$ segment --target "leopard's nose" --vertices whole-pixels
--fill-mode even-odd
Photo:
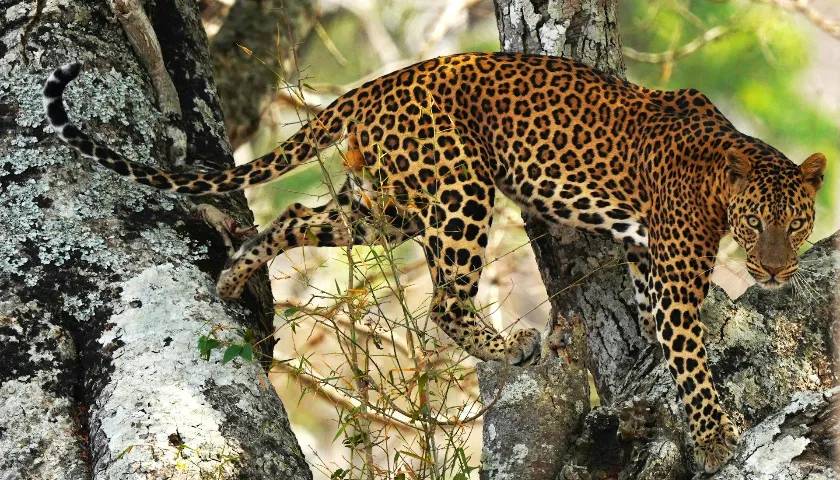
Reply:
[[[783,267],[764,264],[762,264],[762,268],[769,274],[772,276],[776,276],[782,269],[782,268]]]

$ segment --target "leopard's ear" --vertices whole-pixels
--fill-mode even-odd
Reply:
[[[735,192],[739,192],[746,187],[748,177],[752,169],[752,165],[749,159],[740,152],[733,150],[726,151],[726,166],[727,180],[733,188]]]
[[[826,157],[821,153],[814,153],[807,158],[799,167],[806,185],[812,189],[814,193],[821,187],[823,180],[823,175],[826,164]]]

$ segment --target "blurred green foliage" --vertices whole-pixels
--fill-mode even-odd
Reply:
[[[748,2],[681,1],[677,0],[652,2],[637,0],[621,3],[619,26],[624,43],[639,51],[660,52],[678,48],[717,26],[728,27],[728,33],[691,54],[679,59],[672,65],[650,64],[627,60],[629,79],[652,88],[667,89],[694,87],[704,92],[741,129],[761,138],[787,154],[794,162],[799,163],[812,152],[823,152],[830,159],[824,183],[818,201],[818,223],[814,237],[822,237],[837,228],[831,214],[837,206],[837,195],[834,187],[838,184],[837,162],[840,158],[840,130],[836,119],[831,117],[802,90],[799,78],[811,62],[809,39],[793,21],[794,14],[765,5]]]

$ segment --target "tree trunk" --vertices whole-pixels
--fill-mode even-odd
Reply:
[[[0,212],[0,353],[0,479],[161,478],[263,478],[308,479],[312,477],[281,404],[259,363],[234,361],[223,365],[218,350],[206,361],[199,357],[198,338],[215,330],[220,340],[243,341],[237,332],[249,329],[257,339],[271,334],[272,305],[266,275],[252,283],[251,292],[241,304],[222,302],[215,294],[214,279],[225,262],[226,251],[213,230],[189,214],[181,198],[130,183],[74,154],[46,128],[39,93],[51,69],[70,61],[83,61],[84,70],[65,95],[72,120],[131,159],[151,161],[165,157],[167,124],[156,109],[153,87],[105,2],[90,0],[0,0],[0,194],[3,206]],[[164,61],[178,91],[191,161],[231,164],[204,36],[194,2],[187,0],[159,0],[147,10],[162,46]],[[252,221],[243,196],[212,198],[213,204],[247,225]]]
[[[622,248],[611,240],[567,229],[551,237],[544,225],[526,218],[526,226],[552,306],[545,359],[555,350],[561,359],[549,359],[547,365],[507,371],[499,364],[483,364],[479,369],[482,396],[487,400],[495,398],[500,381],[503,385],[498,398],[485,417],[482,478],[500,479],[611,478],[644,479],[688,478],[693,470],[687,445],[688,437],[683,411],[658,346],[647,346],[640,335],[630,281],[625,271]],[[838,393],[824,393],[837,383],[837,365],[832,363],[832,339],[840,340],[840,327],[834,317],[832,294],[838,290],[840,256],[834,246],[838,236],[821,242],[806,255],[806,281],[812,285],[802,296],[753,289],[734,303],[719,289],[713,287],[701,313],[707,328],[708,351],[724,404],[746,431],[733,460],[717,474],[717,478],[805,478],[810,474],[836,479],[837,472],[831,469],[833,450],[837,448]],[[551,2],[535,0],[495,0],[502,50],[566,56],[619,76],[624,73],[614,1]],[[582,382],[570,383],[567,378],[579,378],[583,364],[592,372],[602,405],[589,412],[576,406],[585,397]],[[528,426],[534,421],[553,424],[550,432]]]
[[[609,400],[625,375],[646,343],[640,336],[630,280],[625,268],[622,247],[609,238],[568,228],[563,228],[561,234],[551,235],[543,223],[525,218],[526,227],[552,307],[549,328],[554,336],[567,337],[575,322],[583,321],[586,327],[590,369],[594,373],[599,396]],[[580,2],[532,2],[528,0],[496,0],[496,10],[502,48],[507,51],[564,56],[575,59],[600,70],[620,76],[624,75],[624,67],[616,21],[616,4],[612,1],[591,0]]]
[[[308,17],[313,17],[312,6],[309,2],[278,0],[239,0],[234,5],[218,33],[213,39],[211,46],[219,93],[221,97],[225,123],[231,144],[236,148],[249,139],[259,127],[261,114],[275,89],[283,87],[282,82],[292,82],[298,74],[294,51],[299,42],[303,41],[314,22]],[[243,47],[249,50],[257,59],[244,52]]]

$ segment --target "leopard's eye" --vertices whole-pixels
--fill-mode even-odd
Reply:
[[[761,220],[757,217],[753,215],[751,215],[746,217],[746,221],[749,226],[756,229],[760,229],[761,225]]]
[[[789,228],[790,231],[794,231],[798,230],[803,227],[805,222],[801,219],[795,219],[790,223]]]

